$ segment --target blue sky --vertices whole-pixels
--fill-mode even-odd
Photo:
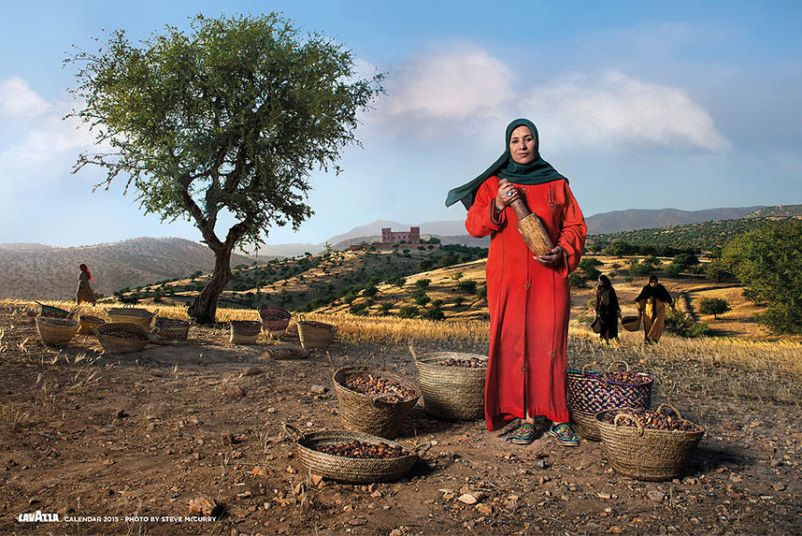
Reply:
[[[364,118],[358,134],[365,147],[345,151],[341,176],[314,175],[310,203],[316,213],[296,234],[287,228],[272,229],[268,243],[316,242],[379,218],[411,223],[463,218],[462,206],[443,207],[446,191],[480,173],[503,149],[503,128],[510,120],[523,115],[533,120],[541,130],[541,155],[571,179],[571,185],[586,215],[618,209],[670,207],[689,210],[714,207],[802,203],[802,9],[798,2],[520,2],[493,9],[491,2],[314,2],[1,2],[0,10],[0,242],[39,242],[57,245],[75,245],[114,241],[137,236],[180,236],[197,240],[200,234],[188,222],[161,223],[156,215],[143,216],[132,195],[123,198],[119,188],[91,193],[100,171],[68,172],[78,153],[88,147],[90,136],[61,118],[73,105],[66,89],[74,85],[73,71],[61,66],[72,45],[88,50],[101,32],[124,27],[135,41],[170,24],[187,27],[187,19],[199,12],[210,15],[280,11],[304,30],[324,32],[354,51],[363,72],[386,71],[386,94]]]

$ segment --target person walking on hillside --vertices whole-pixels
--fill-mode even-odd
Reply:
[[[598,318],[601,324],[600,339],[606,344],[610,344],[611,341],[620,347],[620,341],[618,337],[618,321],[621,316],[621,311],[616,293],[608,276],[601,274],[598,279],[598,285],[596,290],[595,311]]]
[[[644,331],[645,343],[649,344],[658,343],[665,327],[665,319],[667,314],[666,305],[670,306],[672,310],[676,310],[673,298],[665,287],[658,282],[657,276],[651,274],[648,284],[644,286],[639,295],[634,300],[638,305],[639,312],[642,316],[642,323]]]
[[[86,264],[81,263],[79,267],[81,271],[79,278],[79,284],[77,292],[77,302],[79,305],[83,302],[88,302],[95,306],[96,300],[89,282],[94,280]]]
[[[504,152],[481,176],[447,193],[446,207],[461,201],[468,210],[465,226],[469,234],[475,237],[491,236],[487,267],[487,299],[490,316],[489,357],[485,393],[485,417],[487,430],[491,431],[518,417],[522,421],[511,440],[517,444],[530,444],[537,437],[533,418],[543,416],[553,421],[549,431],[563,446],[577,446],[579,439],[570,425],[566,401],[567,372],[566,353],[570,302],[568,274],[576,268],[583,253],[587,230],[582,212],[568,185],[568,181],[540,156],[538,133],[534,123],[525,119],[518,119],[509,124],[506,130]],[[548,254],[534,257],[516,226],[518,219],[510,204],[519,199],[524,200],[532,213],[539,217],[554,246]]]

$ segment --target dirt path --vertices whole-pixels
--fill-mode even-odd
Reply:
[[[366,535],[447,534],[788,534],[802,532],[799,494],[800,424],[799,408],[738,400],[717,400],[686,390],[681,405],[691,417],[702,420],[709,429],[687,477],[669,483],[642,483],[613,474],[598,443],[583,442],[578,449],[563,449],[545,437],[522,449],[485,432],[483,422],[447,423],[431,420],[417,407],[401,443],[430,447],[411,476],[394,483],[363,487],[325,481],[314,487],[279,431],[283,420],[305,430],[338,429],[337,402],[332,390],[314,395],[312,385],[330,387],[332,370],[342,365],[372,363],[414,378],[412,362],[402,345],[334,345],[328,354],[318,353],[303,361],[264,360],[258,347],[227,347],[224,330],[193,330],[192,336],[215,342],[177,348],[150,347],[140,354],[101,357],[90,339],[76,338],[76,345],[59,353],[38,343],[32,317],[4,309],[0,311],[0,403],[0,534],[339,534]],[[216,500],[224,509],[219,522],[125,522],[125,516],[188,516],[188,502],[201,495]],[[17,514],[39,511],[60,513],[61,523],[17,523]],[[119,522],[66,522],[80,516],[119,516]],[[467,491],[481,498],[472,507],[456,499]],[[581,355],[572,355],[572,364],[585,360]],[[614,354],[593,357],[614,361]]]

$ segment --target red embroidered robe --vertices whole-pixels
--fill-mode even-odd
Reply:
[[[491,236],[487,267],[487,299],[490,317],[490,335],[489,360],[485,393],[485,419],[489,431],[514,418],[523,418],[525,404],[531,417],[542,415],[555,422],[567,422],[569,418],[566,402],[566,349],[570,301],[568,274],[576,268],[583,252],[587,229],[583,215],[566,181],[560,180],[537,185],[515,185],[530,210],[541,219],[553,242],[565,249],[565,255],[554,266],[545,266],[534,259],[517,229],[517,217],[509,206],[499,213],[493,209],[500,179],[494,176],[486,180],[476,193],[476,200],[467,213],[466,228],[470,235],[476,237]]]

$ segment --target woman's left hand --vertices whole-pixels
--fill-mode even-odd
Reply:
[[[543,265],[551,265],[555,264],[558,260],[562,258],[564,251],[561,246],[555,246],[547,255],[537,256],[533,257]]]

